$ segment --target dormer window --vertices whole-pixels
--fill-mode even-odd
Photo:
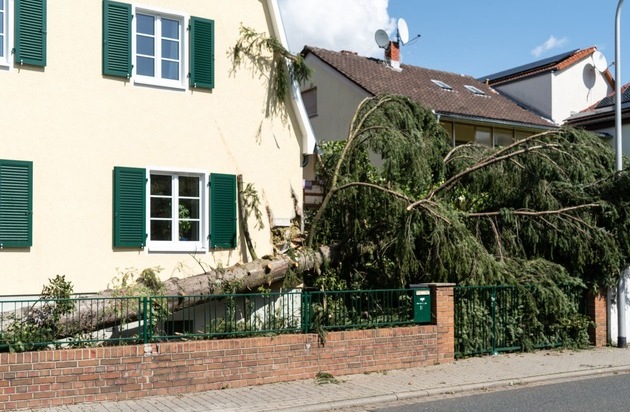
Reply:
[[[477,87],[469,85],[465,85],[464,87],[472,93],[476,95],[483,96],[485,96],[485,93]]]
[[[452,87],[449,85],[439,80],[437,80],[431,79],[432,82],[441,88],[448,91],[452,91]]]

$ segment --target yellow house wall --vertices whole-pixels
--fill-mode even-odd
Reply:
[[[160,266],[162,279],[187,276],[201,272],[201,267],[227,266],[249,259],[241,234],[237,249],[196,254],[178,253],[150,253],[145,249],[115,250],[112,246],[112,171],[115,166],[171,168],[242,175],[245,183],[253,183],[264,208],[268,207],[274,218],[289,219],[295,216],[293,192],[301,205],[300,137],[296,135],[293,114],[266,116],[267,81],[243,66],[234,73],[228,51],[238,40],[240,23],[261,32],[269,32],[269,14],[264,2],[256,0],[233,0],[226,2],[191,0],[143,0],[142,5],[215,20],[215,89],[210,91],[162,89],[102,76],[102,2],[97,0],[48,1],[47,67],[43,68],[25,67],[0,68],[0,88],[3,101],[0,110],[0,159],[33,161],[33,245],[30,249],[0,249],[0,295],[38,293],[49,278],[62,273],[75,285],[75,292],[103,290],[119,270]],[[250,221],[250,230],[259,256],[271,253],[270,222],[263,209],[265,230],[254,229],[254,221]]]

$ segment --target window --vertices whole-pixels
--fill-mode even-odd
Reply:
[[[492,147],[493,146],[492,135],[492,131],[490,127],[486,127],[476,126],[475,129],[475,141],[476,143]]]
[[[432,79],[431,81],[438,86],[445,90],[452,91],[452,87],[449,85],[439,80],[436,80]]]
[[[0,0],[0,64],[4,65],[8,64],[8,58],[7,56],[9,48],[7,31],[8,25],[8,5],[7,7],[8,0]]]
[[[477,87],[469,85],[465,85],[464,87],[472,93],[476,95],[483,96],[485,96],[485,93]]]
[[[110,76],[132,78],[136,83],[178,88],[186,88],[188,79],[188,87],[214,89],[214,21],[197,17],[188,18],[181,14],[133,7],[130,4],[107,0],[103,1],[103,75]]]
[[[5,160],[0,160],[0,248],[17,247],[32,247],[32,183],[33,175],[32,162]]]
[[[454,127],[454,135],[455,145],[460,145],[475,141],[475,127],[471,125],[461,124],[456,123]]]
[[[204,175],[200,175],[176,173],[152,172],[149,179],[150,195],[149,218],[150,222],[149,229],[149,241],[150,249],[160,249],[173,250],[177,249],[179,244],[186,249],[198,250],[203,249],[202,209],[203,203]]]
[[[161,16],[142,11],[137,11],[135,21],[135,58],[136,82],[177,87],[184,86],[183,77],[183,17],[175,16]]]
[[[495,146],[502,146],[502,147],[510,145],[514,142],[514,131],[510,129],[495,128],[494,133],[494,142]]]
[[[317,116],[317,88],[312,88],[302,92],[302,97],[305,109],[309,118]]]
[[[188,171],[173,171],[154,169],[115,167],[114,175],[114,247],[144,248],[146,245],[150,251],[189,252],[202,251],[208,248],[236,248],[236,176],[223,174],[210,174]]]

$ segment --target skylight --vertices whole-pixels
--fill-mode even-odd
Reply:
[[[483,91],[474,86],[469,85],[465,85],[464,87],[471,92],[476,95],[479,95],[484,96],[485,94]]]
[[[432,82],[438,86],[445,90],[452,91],[452,87],[449,85],[439,80],[437,80],[431,79]]]

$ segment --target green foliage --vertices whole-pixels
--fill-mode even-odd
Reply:
[[[401,96],[379,96],[364,100],[356,113],[347,141],[321,144],[323,152],[319,172],[328,184],[326,197],[321,208],[313,219],[309,239],[316,244],[338,244],[336,260],[332,265],[354,288],[399,287],[411,282],[449,282],[472,285],[570,283],[577,279],[594,289],[615,284],[619,271],[629,255],[630,196],[622,188],[628,181],[627,173],[615,174],[612,149],[596,135],[572,129],[554,130],[524,139],[506,147],[494,148],[473,144],[451,148],[449,138],[430,111]]]
[[[589,345],[588,328],[593,325],[589,318],[581,313],[580,304],[583,300],[585,289],[583,285],[566,285],[562,286],[537,284],[529,286],[497,287],[465,287],[456,289],[455,349],[459,356],[466,355],[488,353],[496,351],[520,349],[526,351],[538,348],[560,346],[582,348]]]
[[[326,384],[338,384],[342,382],[335,378],[331,373],[321,371],[316,374],[315,382],[319,385]]]
[[[118,275],[113,278],[110,288],[113,297],[119,297],[123,298],[132,297],[145,298],[163,295],[166,291],[162,282],[159,277],[159,272],[163,269],[159,267],[147,268],[143,269],[139,274],[136,268],[128,268],[123,271],[119,271]],[[155,328],[159,325],[160,321],[166,318],[170,315],[166,298],[156,298],[151,300],[152,304],[146,308],[143,307],[142,299],[129,301],[128,299],[116,300],[112,306],[116,319],[120,321],[120,326],[129,321],[130,317],[139,314],[144,314],[145,308],[148,312],[146,317],[151,321],[150,327]]]
[[[588,132],[567,128],[552,130],[517,141],[506,147],[491,148],[474,143],[451,148],[451,140],[430,111],[401,96],[385,95],[364,100],[356,112],[346,141],[320,144],[323,151],[319,174],[327,183],[326,194],[321,207],[312,220],[307,244],[335,244],[334,276],[355,288],[397,288],[409,283],[451,282],[461,285],[531,285],[538,292],[534,300],[522,304],[537,310],[530,311],[523,328],[514,323],[509,328],[525,345],[550,322],[555,325],[551,335],[568,337],[577,342],[583,341],[586,324],[569,303],[561,287],[580,284],[595,290],[614,285],[622,267],[630,262],[630,193],[627,189],[630,179],[626,171],[615,173],[612,148],[600,138]],[[321,282],[326,283],[331,275],[323,272]]]
[[[112,292],[112,296],[119,297],[136,297],[160,295],[166,291],[159,277],[159,272],[163,269],[160,267],[144,268],[139,274],[137,269],[133,268],[127,268],[119,272],[112,280],[111,284],[108,286]]]
[[[8,318],[8,326],[0,336],[0,346],[6,345],[11,352],[21,352],[36,349],[40,349],[46,344],[60,338],[63,331],[61,320],[63,316],[74,311],[74,302],[70,299],[73,291],[73,284],[66,280],[64,275],[58,275],[49,280],[49,284],[43,286],[39,301],[35,302],[25,313],[11,313]]]
[[[276,37],[260,33],[249,27],[240,26],[240,37],[236,44],[229,52],[232,58],[234,68],[241,66],[245,58],[252,64],[255,71],[262,75],[268,76],[270,87],[272,91],[271,97],[272,99],[271,106],[276,107],[285,99],[290,88],[290,82],[294,80],[302,84],[310,77],[311,71],[306,65],[302,56],[293,54],[286,49]]]

